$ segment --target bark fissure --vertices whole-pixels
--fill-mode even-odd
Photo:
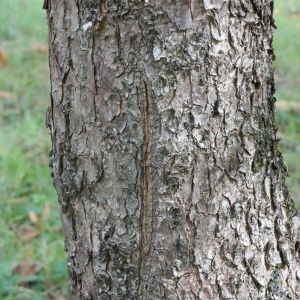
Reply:
[[[143,93],[144,97],[143,118],[143,155],[142,162],[143,160],[142,176],[141,195],[142,193],[141,204],[141,217],[140,221],[141,225],[141,245],[140,256],[139,285],[138,294],[141,299],[147,299],[147,278],[148,276],[146,271],[149,258],[151,255],[152,240],[153,230],[153,201],[151,184],[152,180],[151,167],[151,126],[152,126],[150,118],[151,118],[151,105],[149,97],[149,93],[146,81],[144,79],[142,82],[144,92]]]

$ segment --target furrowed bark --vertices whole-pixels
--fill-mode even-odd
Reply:
[[[294,210],[284,183],[286,172],[278,146],[275,124],[272,35],[274,24],[272,13],[273,2],[268,0],[117,1],[113,0],[52,1],[48,2],[51,85],[51,101],[48,118],[53,144],[53,168],[54,182],[60,203],[63,228],[66,238],[71,299],[295,299],[299,298],[299,248],[298,217]]]

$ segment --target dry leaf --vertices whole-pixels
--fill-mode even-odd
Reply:
[[[33,224],[37,224],[39,222],[39,218],[38,217],[35,213],[36,212],[30,211],[28,214],[30,220]]]
[[[18,286],[23,286],[29,283],[24,279],[27,277],[29,277],[38,273],[41,269],[41,268],[38,264],[31,262],[27,261],[23,261],[14,267],[13,272],[15,274],[20,275],[23,279],[18,282]]]
[[[1,49],[0,50],[0,65],[5,66],[7,66],[9,61],[9,57],[8,54],[5,50]]]
[[[17,233],[18,237],[22,240],[28,240],[36,238],[38,235],[39,237],[40,232],[37,228],[31,225],[27,225],[19,229]]]
[[[26,277],[33,275],[39,272],[40,271],[40,267],[35,263],[27,261],[23,261],[14,267],[13,272],[15,274],[17,274],[21,276]]]
[[[0,91],[0,98],[5,99],[7,99],[12,98],[12,94],[8,92],[2,91]]]

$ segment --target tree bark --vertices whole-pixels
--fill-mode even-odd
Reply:
[[[47,4],[48,11],[51,79],[51,102],[47,119],[53,141],[52,158],[54,182],[59,199],[68,260],[71,299],[300,299],[299,281],[300,277],[299,261],[298,220],[284,182],[287,173],[279,151],[274,122],[274,89],[272,63],[273,0],[158,0],[132,1],[103,0],[59,1],[49,0]]]

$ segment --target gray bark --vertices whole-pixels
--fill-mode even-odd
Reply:
[[[299,282],[300,277],[299,260],[298,221],[284,183],[286,172],[278,146],[274,121],[274,99],[272,34],[274,26],[272,14],[273,1],[269,0],[157,0],[133,1],[101,0],[61,1],[48,0],[48,8],[51,84],[51,102],[47,119],[53,140],[52,159],[54,181],[61,207],[62,224],[66,239],[71,299],[300,299]]]

